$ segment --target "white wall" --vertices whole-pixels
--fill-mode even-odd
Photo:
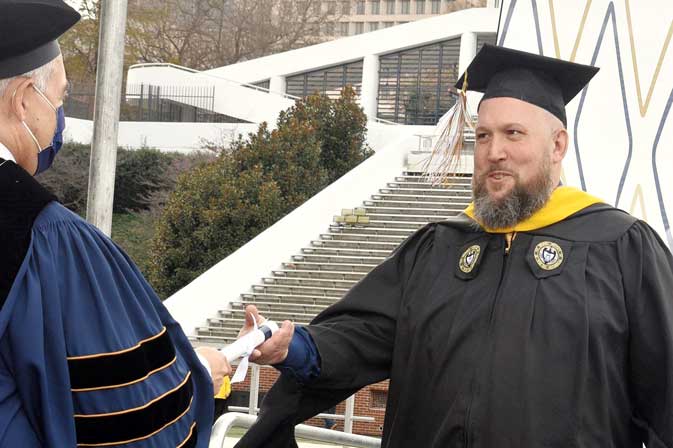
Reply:
[[[258,283],[261,277],[269,274],[314,239],[327,230],[334,216],[340,214],[340,209],[358,206],[404,170],[408,150],[417,146],[416,138],[412,135],[407,135],[390,144],[262,233],[231,255],[220,262],[164,302],[167,307],[188,335],[194,334],[196,327],[205,324],[207,318],[215,316],[218,310],[225,309],[231,301],[238,300],[241,293],[248,292],[252,284]]]
[[[669,0],[650,0],[646,2],[597,0],[565,0],[555,8],[555,28],[548,2],[537,2],[537,14],[540,25],[539,37],[533,22],[535,11],[528,0],[505,0],[503,4],[503,19],[501,36],[505,36],[504,45],[538,53],[541,45],[543,54],[587,64],[595,64],[602,68],[589,85],[583,105],[580,95],[568,105],[568,129],[571,136],[571,145],[564,164],[565,178],[569,184],[583,188],[610,203],[648,221],[673,249],[673,239],[670,222],[673,217],[673,177],[669,174],[673,165],[673,117],[668,115],[673,99],[673,49],[664,45],[673,28],[673,3]],[[633,33],[629,29],[627,18],[630,13]],[[579,27],[586,13],[585,28]],[[554,28],[559,32],[555,39]]]
[[[150,147],[159,149],[163,151],[173,151],[187,153],[205,148],[204,142],[215,142],[226,146],[240,135],[245,137],[250,133],[257,132],[258,124],[200,123],[129,122],[120,122],[119,133],[119,146],[135,149],[143,147]],[[373,150],[378,151],[395,141],[405,136],[428,135],[434,132],[434,126],[412,126],[388,125],[375,122],[368,122],[367,142]],[[67,118],[66,123],[65,140],[69,142],[75,142],[87,144],[91,143],[93,131],[93,121],[72,118]]]
[[[118,144],[122,147],[134,148],[151,147],[166,151],[171,151],[187,153],[199,150],[205,147],[204,142],[215,142],[226,146],[240,134],[244,136],[257,130],[257,124],[201,123],[175,123],[153,122],[120,122]],[[66,122],[65,141],[91,144],[93,128],[93,121],[67,118]]]

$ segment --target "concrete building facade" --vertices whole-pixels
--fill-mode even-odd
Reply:
[[[452,12],[462,9],[486,6],[486,0],[344,0],[340,2],[332,1],[326,2],[325,6],[328,10],[342,15],[334,27],[332,35],[336,37],[341,37],[373,31],[418,20]],[[330,29],[324,34],[328,39]]]

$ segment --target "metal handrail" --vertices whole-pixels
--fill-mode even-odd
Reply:
[[[315,416],[315,418],[329,419],[343,421],[346,419],[345,415],[339,414],[322,413]],[[350,417],[353,422],[359,422],[372,423],[376,421],[375,417],[365,416],[355,416]],[[249,407],[241,406],[228,406],[228,409],[235,412],[249,412]],[[255,408],[255,414],[259,413],[260,408]]]
[[[168,67],[190,72],[195,74],[197,73],[204,76],[228,82],[262,92],[281,96],[291,100],[298,100],[300,97],[284,93],[273,91],[269,89],[252,84],[236,81],[217,75],[170,63],[143,63],[139,64],[130,65],[129,70],[133,69],[149,67]]]
[[[351,434],[300,424],[295,427],[295,435],[300,438],[313,441],[330,443],[359,448],[380,448],[381,444],[381,440],[374,437]],[[209,448],[223,448],[227,434],[231,428],[235,427],[250,428],[257,418],[256,416],[239,413],[225,413],[215,423],[213,427],[209,444]]]
[[[430,146],[433,146],[434,142],[441,135],[437,134],[413,134],[419,139],[418,144],[418,152],[431,152],[431,150],[423,150],[423,140],[430,140]],[[474,130],[468,127],[466,127],[464,131],[464,141],[470,143],[474,143],[476,140],[476,135]]]
[[[129,71],[130,70],[138,68],[155,67],[168,67],[193,73],[199,73],[199,71],[191,68],[186,67],[171,63],[141,63],[139,64],[134,64],[129,67]]]
[[[402,124],[388,120],[383,119],[376,117],[372,118],[370,118],[369,121],[373,121],[378,123],[390,125],[400,126]]]

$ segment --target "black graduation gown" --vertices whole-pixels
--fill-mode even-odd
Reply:
[[[320,352],[322,371],[317,381],[301,387],[291,375],[283,374],[264,400],[258,421],[237,447],[296,447],[292,426],[344,399],[362,386],[391,378],[382,445],[387,448],[418,447],[518,448],[523,447],[640,448],[644,442],[648,447],[673,448],[673,259],[664,244],[647,224],[604,204],[595,204],[549,227],[518,234],[506,256],[504,235],[481,232],[468,217],[426,226],[411,237],[391,256],[355,286],[341,301],[321,313],[308,328]],[[544,270],[535,258],[535,247],[555,243],[564,256],[558,267]],[[460,257],[475,244],[481,251],[469,273],[460,269]]]

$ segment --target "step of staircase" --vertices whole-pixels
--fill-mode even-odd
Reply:
[[[273,277],[266,277],[262,279],[263,283],[266,285],[300,286],[308,287],[349,289],[358,281],[354,280],[324,279],[320,279],[305,277],[298,277],[276,276],[275,273]]]
[[[257,301],[266,302],[289,303],[302,303],[328,306],[338,301],[339,297],[323,296],[314,296],[293,294],[293,295],[286,294],[260,293],[243,293],[240,300],[246,303],[253,303]]]
[[[283,263],[283,268],[287,270],[293,270],[300,271],[307,270],[312,271],[335,272],[346,272],[367,273],[377,266],[380,263],[336,263],[338,262],[330,263],[318,263],[295,260]]]
[[[292,270],[289,269],[285,270],[277,270],[273,271],[274,278],[279,279],[292,279],[315,280],[338,281],[350,281],[357,282],[366,274],[363,272],[359,273],[355,272],[339,271],[328,271]]]
[[[428,222],[432,222],[442,220],[442,217],[432,217],[428,221],[418,220],[412,220],[406,219],[408,215],[386,215],[370,214],[370,225],[376,227],[390,229],[400,229],[409,230],[409,234],[423,227]],[[355,227],[362,230],[368,226]]]
[[[438,222],[459,214],[457,211],[441,210],[433,211],[423,210],[423,213],[413,214],[405,213],[401,213],[396,210],[391,209],[386,212],[382,210],[369,213],[372,224],[387,223],[392,227],[394,223],[398,223],[398,220],[404,220],[403,223],[417,223],[419,229],[430,222]]]
[[[339,240],[327,239],[315,240],[310,243],[313,248],[349,249],[372,250],[386,251],[390,252],[399,246],[400,242],[382,242],[370,241],[367,237],[362,238],[340,239]]]
[[[364,241],[380,243],[399,244],[406,239],[407,235],[406,233],[399,235],[375,234],[357,233],[332,232],[334,233],[325,233],[320,235],[321,241]]]
[[[402,183],[433,183],[434,179],[421,174],[416,175],[411,175],[395,176],[395,182]],[[446,179],[445,184],[448,185],[471,186],[471,177],[458,177],[452,176],[447,178]]]
[[[273,320],[279,323],[283,321],[288,320],[295,322],[308,323],[315,317],[315,314],[311,314],[303,312],[299,313],[287,312],[283,312],[274,310],[272,311],[266,311],[263,316],[268,319]],[[245,310],[235,309],[221,311],[221,316],[236,321],[238,318],[239,325],[244,322],[246,314]],[[211,318],[215,320],[219,318]]]
[[[427,201],[419,202],[386,200],[370,200],[364,201],[364,205],[368,208],[401,209],[405,209],[412,214],[415,210],[422,209],[427,209],[442,210],[447,209],[455,211],[461,211],[466,207],[459,207],[456,203],[451,201],[437,202],[431,202]],[[467,201],[464,205],[467,206]]]
[[[245,310],[245,306],[249,304],[254,304],[260,312],[264,316],[266,312],[273,311],[299,313],[316,315],[327,307],[323,305],[292,303],[261,302],[231,302],[232,309],[237,310]]]
[[[272,285],[268,284],[260,285],[252,285],[252,291],[255,293],[290,295],[322,296],[333,297],[342,297],[347,292],[349,288],[326,288],[307,286],[285,285]]]
[[[465,192],[471,192],[471,185],[467,184],[461,184],[457,183],[451,184],[434,184],[429,182],[415,181],[408,181],[400,182],[396,181],[387,183],[388,188],[392,188],[397,189],[397,188],[408,189],[427,189],[444,191]]]
[[[420,203],[431,202],[449,202],[455,204],[468,204],[471,200],[471,195],[428,195],[393,194],[372,194],[372,200],[383,201],[396,201]]]
[[[340,264],[356,264],[360,263],[370,265],[379,265],[386,257],[356,256],[329,255],[313,254],[303,254],[301,255],[296,255],[292,256],[292,261],[299,262],[329,264],[335,263]]]
[[[401,215],[401,220],[405,215],[426,216],[444,216],[457,214],[463,211],[463,209],[452,205],[450,208],[440,208],[420,207],[414,208],[394,207],[372,206],[367,205],[364,208],[366,212],[366,216],[369,216],[371,220],[376,215]]]
[[[357,227],[352,227],[334,224],[330,226],[329,231],[332,233],[345,235],[346,234],[372,235],[391,236],[398,236],[404,238],[406,238],[419,228],[418,223],[414,223],[407,228],[378,227],[374,225]]]
[[[389,186],[386,188],[379,189],[379,194],[399,194],[425,196],[444,196],[449,195],[466,197],[471,198],[472,195],[470,190],[464,189],[460,190],[446,189],[439,187],[433,187],[425,185],[421,187],[397,186]]]
[[[301,249],[301,255],[313,255],[336,256],[361,257],[385,257],[389,255],[394,248],[385,250],[368,249],[321,247],[313,247],[309,248],[305,248]]]

